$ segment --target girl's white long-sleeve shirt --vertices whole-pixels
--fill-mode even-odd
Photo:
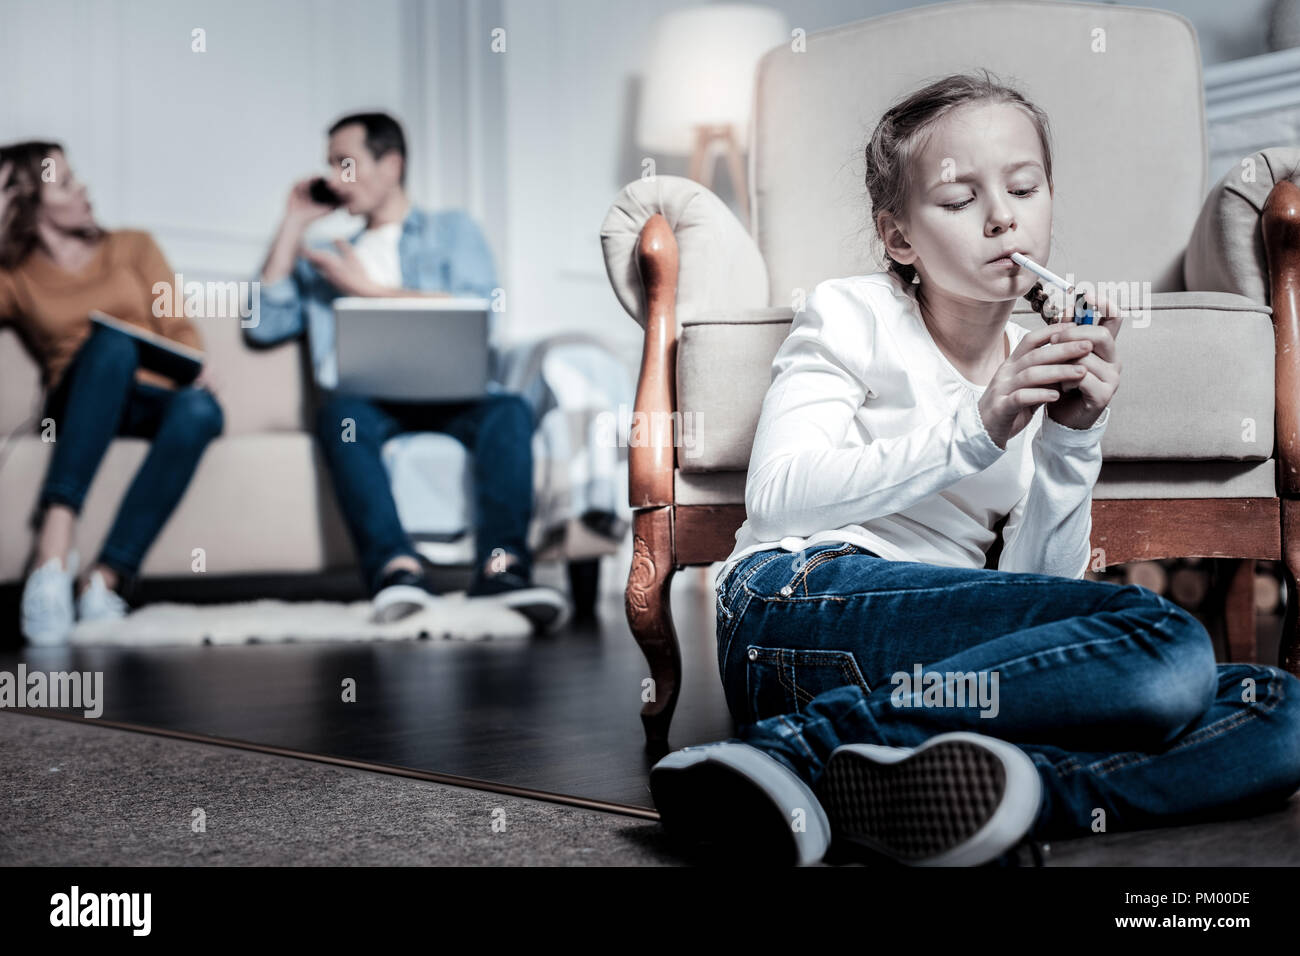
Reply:
[[[965,379],[940,351],[923,322],[914,289],[891,272],[826,280],[814,289],[775,356],[750,459],[745,494],[747,518],[736,534],[736,546],[715,577],[715,588],[744,555],[778,547],[794,553],[823,542],[851,542],[890,560],[982,569],[998,521],[1008,513],[998,570],[1082,578],[1090,559],[1092,489],[1101,467],[1101,440],[1110,415],[1108,407],[1090,429],[1074,429],[1055,422],[1040,406],[1028,425],[999,449],[985,429],[977,404],[985,389]],[[1005,327],[1010,355],[1028,331],[1009,319]]]

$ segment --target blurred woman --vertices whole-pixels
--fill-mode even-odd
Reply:
[[[143,231],[102,229],[94,220],[85,186],[76,179],[58,143],[28,142],[0,148],[0,322],[12,322],[41,366],[45,386],[44,417],[54,420],[52,455],[39,499],[40,518],[33,563],[21,601],[21,626],[28,643],[47,645],[65,643],[76,619],[89,620],[122,617],[128,609],[124,599],[146,553],[187,486],[205,447],[223,428],[223,415],[205,371],[187,388],[140,367],[136,344],[128,335],[92,325],[88,313],[98,310],[183,344],[200,349],[199,333],[178,303],[175,315],[155,316],[153,286],[158,282],[173,283],[173,272],[153,239]],[[73,592],[79,557],[72,549],[76,521],[90,484],[114,436],[151,438],[150,449],[125,494],[101,551]]]

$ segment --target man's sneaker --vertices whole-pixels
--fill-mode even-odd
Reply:
[[[117,593],[108,587],[101,572],[93,571],[86,589],[82,591],[77,603],[77,616],[80,621],[93,621],[119,619],[125,617],[129,611],[128,603]]]
[[[831,831],[827,815],[811,789],[795,773],[766,752],[742,742],[728,741],[677,750],[660,760],[650,771],[650,791],[667,834],[681,843],[721,851],[725,862],[747,861],[785,865],[808,864],[820,861],[830,845]]]
[[[1017,845],[1032,827],[1040,807],[1042,783],[1034,763],[1022,749],[999,739],[968,732],[949,732],[933,737],[914,749],[862,744],[845,744],[834,750],[815,788],[829,817],[835,838],[912,866],[975,866],[995,860]]]
[[[77,565],[77,557],[75,553],[69,556],[67,569],[54,557],[31,572],[25,583],[21,599],[20,626],[27,643],[37,646],[54,646],[66,644],[74,625],[74,607],[73,582]]]
[[[466,592],[467,599],[483,601],[513,609],[524,615],[531,623],[535,633],[547,633],[558,629],[571,615],[571,608],[567,597],[554,588],[535,584],[518,574],[511,568],[502,571],[488,572],[477,576]]]
[[[423,573],[417,573],[405,568],[399,568],[392,571],[381,580],[380,586],[373,599],[372,619],[379,623],[391,623],[433,606],[443,599],[436,593],[428,579]]]

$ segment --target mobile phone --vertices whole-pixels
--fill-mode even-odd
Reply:
[[[310,182],[309,193],[311,199],[318,204],[333,207],[341,206],[342,200],[330,187],[323,177],[317,177]]]

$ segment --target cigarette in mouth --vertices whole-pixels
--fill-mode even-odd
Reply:
[[[1037,275],[1044,280],[1053,284],[1065,291],[1070,291],[1073,287],[1072,285],[1046,268],[1020,253],[1011,253],[1010,257],[1015,263]]]

